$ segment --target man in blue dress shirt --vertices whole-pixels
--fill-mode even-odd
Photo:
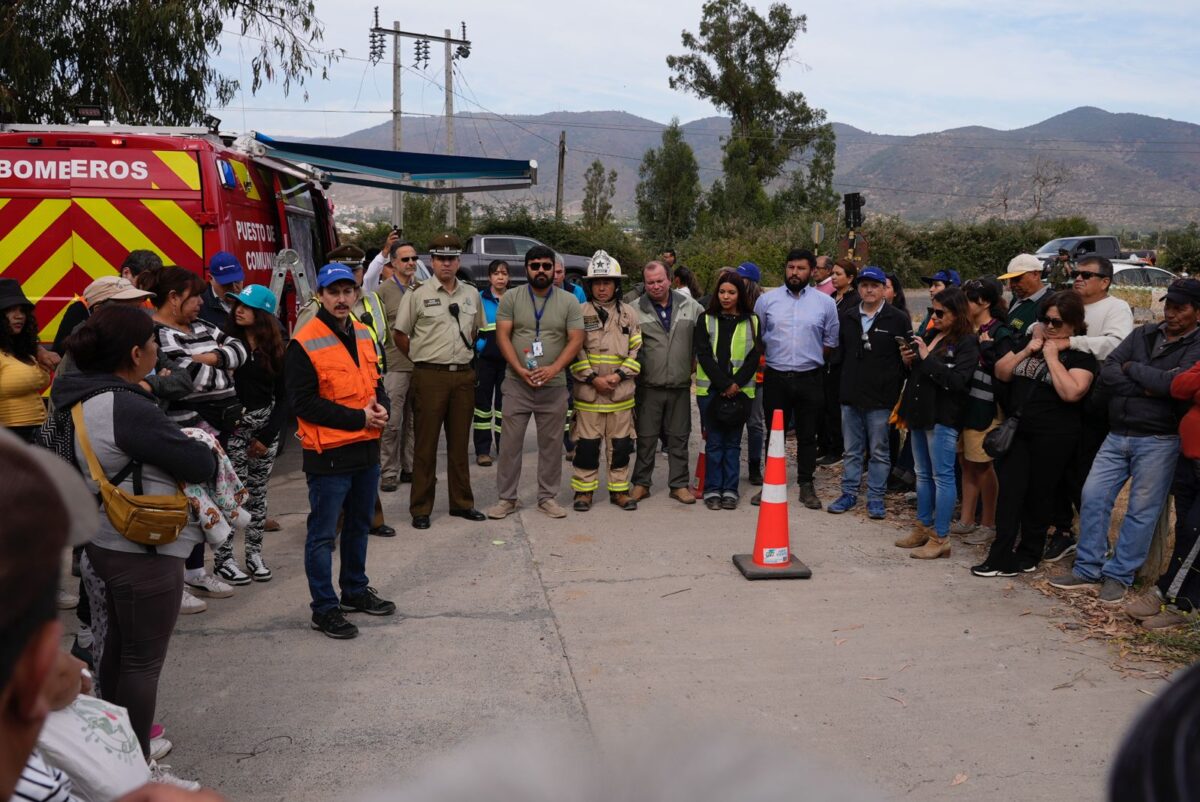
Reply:
[[[767,421],[772,420],[774,410],[781,409],[790,413],[797,440],[797,477],[800,501],[811,510],[822,506],[813,486],[816,457],[816,425],[824,405],[824,393],[822,373],[826,357],[839,342],[839,324],[836,304],[833,299],[808,285],[815,257],[809,250],[794,249],[788,253],[785,269],[785,285],[764,293],[755,304],[755,312],[759,316],[766,358],[764,381],[764,409]]]

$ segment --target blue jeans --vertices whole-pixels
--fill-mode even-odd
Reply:
[[[305,568],[312,600],[311,607],[315,614],[329,612],[338,606],[338,598],[332,586],[332,558],[339,514],[344,513],[341,535],[339,586],[344,597],[357,595],[366,590],[369,582],[365,572],[368,532],[372,520],[381,466],[377,464],[356,472],[329,475],[307,474],[310,508],[305,546]]]
[[[1080,531],[1073,573],[1091,582],[1111,578],[1126,586],[1132,585],[1135,574],[1145,561],[1157,522],[1169,493],[1179,451],[1179,437],[1174,435],[1132,436],[1108,434],[1097,454],[1083,488],[1080,516]],[[1106,560],[1112,509],[1118,495],[1127,480],[1131,480],[1128,509],[1122,522],[1112,557]]]
[[[869,454],[867,486],[869,500],[884,500],[890,467],[888,420],[890,416],[890,409],[862,409],[847,405],[841,405],[841,413],[843,444],[844,448],[843,465],[842,493],[857,496],[861,481],[864,452]]]
[[[955,476],[956,450],[958,430],[938,423],[932,430],[910,430],[909,434],[912,442],[917,492],[917,518],[923,525],[933,527],[938,538],[948,537],[957,495]]]
[[[697,396],[701,419],[705,424],[706,439],[705,443],[706,469],[703,493],[704,497],[731,497],[737,500],[740,469],[740,462],[742,427],[723,429],[706,424],[710,396]]]

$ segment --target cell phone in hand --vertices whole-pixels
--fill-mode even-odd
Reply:
[[[911,350],[915,350],[915,349],[908,338],[901,336],[895,336],[894,339],[898,346],[902,348],[907,348]]]

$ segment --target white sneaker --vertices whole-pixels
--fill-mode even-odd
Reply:
[[[260,554],[254,554],[246,557],[246,565],[251,577],[254,581],[263,582],[269,581],[273,575]]]
[[[176,776],[170,771],[171,766],[157,763],[157,761],[153,759],[149,761],[149,766],[152,782],[159,783],[190,791],[197,791],[202,788],[199,782],[185,780]]]
[[[181,615],[201,613],[207,611],[207,603],[193,595],[185,588],[182,593],[182,598],[180,610]]]
[[[248,584],[252,581],[250,575],[246,574],[237,564],[232,558],[223,562],[214,568],[216,576],[228,583],[235,586]]]
[[[77,594],[66,588],[60,587],[58,591],[57,600],[57,609],[64,610],[74,609],[79,603],[79,598]]]
[[[159,737],[150,739],[150,759],[156,761],[160,760],[170,753],[173,747],[172,742],[164,737]]]
[[[233,596],[233,588],[205,571],[199,578],[191,579],[185,578],[185,583],[196,595],[211,598],[227,598]]]

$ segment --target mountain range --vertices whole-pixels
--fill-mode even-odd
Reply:
[[[839,193],[860,191],[866,199],[865,214],[895,214],[910,222],[997,217],[1020,220],[1041,211],[1043,215],[1082,214],[1109,230],[1133,230],[1177,226],[1200,218],[1200,125],[1132,113],[1111,113],[1095,107],[1080,107],[1024,128],[1005,130],[974,126],[911,136],[870,133],[842,123],[833,123],[837,140],[835,188]],[[564,213],[569,217],[579,214],[586,168],[596,158],[618,173],[613,208],[619,218],[634,219],[638,167],[645,150],[658,146],[664,125],[619,110],[518,115],[455,114],[454,125],[457,154],[536,160],[539,166],[538,185],[529,190],[471,195],[479,203],[535,202],[553,209],[559,132],[565,130],[568,148],[564,180]],[[683,124],[684,139],[694,148],[704,186],[721,176],[721,145],[729,130],[728,118],[708,117]],[[444,117],[405,117],[402,124],[404,150],[446,153]],[[338,209],[362,212],[391,204],[385,191],[336,184],[332,193]],[[391,149],[391,121],[340,137],[314,140],[339,145]]]

